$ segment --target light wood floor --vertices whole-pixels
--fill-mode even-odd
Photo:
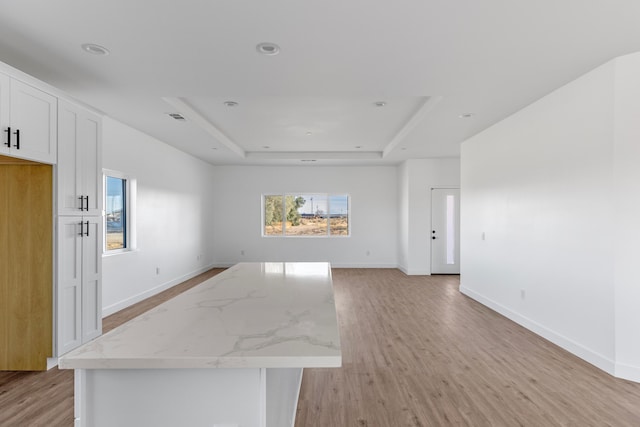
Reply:
[[[396,270],[335,269],[333,274],[343,351],[343,367],[339,369],[305,369],[295,427],[488,426],[640,426],[640,384],[616,379],[590,365],[459,293],[457,276],[407,276]],[[73,372],[54,369],[43,373],[22,373],[0,372],[0,426],[73,426]],[[108,330],[216,274],[222,270],[213,270],[105,319],[104,330]]]

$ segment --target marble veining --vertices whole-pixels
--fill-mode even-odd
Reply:
[[[219,368],[339,367],[341,363],[341,349],[332,286],[330,265],[326,263],[241,263],[65,355],[58,361],[61,369]]]

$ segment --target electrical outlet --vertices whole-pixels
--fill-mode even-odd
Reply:
[[[160,273],[160,268],[158,267],[156,267],[156,275],[159,275]]]
[[[525,289],[521,289],[520,293],[521,297],[521,299],[525,299],[526,297],[526,293]]]
[[[486,236],[485,232],[482,232],[481,236],[481,240],[484,240],[482,241],[486,240]]]
[[[366,256],[370,256],[371,253],[368,249],[366,252]]]
[[[243,257],[245,255],[245,251],[243,250],[241,250],[240,253]]]

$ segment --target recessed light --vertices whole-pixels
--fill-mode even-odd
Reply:
[[[235,107],[239,105],[237,102],[233,101],[225,101],[224,104],[227,107]]]
[[[386,106],[387,103],[384,101],[377,101],[372,104],[377,107],[382,107]]]
[[[401,150],[403,150],[403,151],[408,149],[406,147],[402,147]]]
[[[465,119],[473,117],[476,114],[468,112],[470,113],[464,113],[460,115],[459,114],[459,118],[463,118]]]
[[[217,147],[211,147],[212,150],[217,150]]]
[[[271,147],[266,145],[262,147],[265,149],[270,149]]]
[[[82,44],[81,47],[84,51],[94,55],[103,56],[107,55],[109,54],[109,50],[102,46],[96,44],[88,43],[86,44]]]
[[[363,147],[361,146],[355,146],[356,149],[360,149]]]
[[[280,51],[280,47],[276,44],[275,43],[263,42],[264,43],[259,43],[256,47],[257,52],[258,52],[264,55],[268,55],[270,56],[277,55]]]
[[[318,160],[314,159],[301,159],[301,162],[315,162]]]
[[[306,133],[307,136],[311,136],[312,134],[313,133],[309,131],[307,132]]]
[[[167,113],[170,117],[176,120],[181,121],[186,121],[185,117],[178,113]]]

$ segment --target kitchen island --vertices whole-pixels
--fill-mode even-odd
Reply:
[[[341,351],[329,263],[241,263],[162,304],[62,357],[58,363],[61,369],[75,369],[75,425],[90,427],[110,426],[271,427],[293,426],[303,367],[341,367]]]

